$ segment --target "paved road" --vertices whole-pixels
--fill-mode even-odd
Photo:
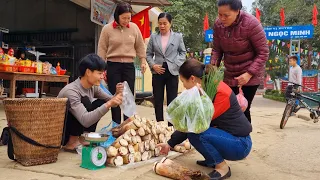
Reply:
[[[253,125],[254,129],[252,133],[253,147],[251,153],[245,160],[236,162],[230,162],[232,173],[231,180],[291,180],[306,179],[317,180],[320,176],[320,172],[318,166],[320,163],[320,145],[319,141],[320,133],[320,125],[293,117],[289,121],[284,131],[279,129],[279,124],[285,104],[265,99],[258,95],[253,104],[252,113]],[[144,180],[157,179],[161,180],[165,178],[155,175],[152,171],[152,164],[132,169],[107,168],[99,171],[91,171],[85,170],[79,167],[80,161],[80,156],[73,154],[63,152],[59,154],[59,159],[57,163],[33,167],[23,167],[16,163],[9,160],[6,155],[6,147],[0,147],[0,179],[7,179],[18,180],[22,178],[27,180],[44,179],[44,180],[55,179],[71,180],[78,179],[91,179],[104,180],[109,179]],[[195,164],[195,160],[203,158],[196,152],[192,152],[176,158],[176,161],[192,168],[209,172],[213,169],[199,167]],[[138,111],[141,116],[149,118],[154,118],[153,108],[139,107]],[[0,105],[0,127],[5,126],[4,113]],[[100,124],[99,122],[99,127],[103,127],[110,118],[109,113]],[[300,114],[308,115],[306,111],[301,111]]]

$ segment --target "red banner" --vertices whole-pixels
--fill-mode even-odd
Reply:
[[[286,91],[286,87],[288,86],[288,81],[281,81],[281,91],[284,92]]]
[[[303,92],[317,92],[318,90],[318,77],[316,76],[314,77],[303,77],[302,82],[302,86],[304,86],[303,88]],[[306,89],[309,88],[311,89]],[[308,88],[305,88],[306,87]]]
[[[266,87],[266,89],[274,90],[274,84],[267,84]]]

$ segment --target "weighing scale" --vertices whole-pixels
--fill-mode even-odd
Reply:
[[[107,155],[106,150],[102,147],[98,145],[99,143],[107,141],[109,135],[97,133],[86,133],[82,135],[86,141],[90,142],[90,146],[83,146],[82,149],[82,162],[80,167],[91,170],[98,170],[106,167],[105,164],[107,159]]]

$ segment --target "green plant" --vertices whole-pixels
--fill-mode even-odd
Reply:
[[[281,102],[286,102],[286,101],[285,97],[278,96],[268,95],[263,95],[264,98],[273,100]]]
[[[272,90],[271,89],[267,89],[265,92],[265,94],[271,94]]]
[[[219,68],[215,69],[216,68],[212,68],[207,71],[209,71],[208,74],[203,75],[202,80],[202,85],[203,89],[206,93],[211,99],[215,99],[214,98],[217,92],[217,88],[220,82],[223,80],[224,74],[223,68],[224,68],[223,64],[221,64]]]

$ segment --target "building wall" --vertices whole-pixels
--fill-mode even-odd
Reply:
[[[20,31],[31,31],[48,30],[71,29],[78,29],[79,32],[73,33],[72,40],[75,41],[94,41],[95,30],[95,24],[91,22],[90,17],[90,11],[67,0],[0,0],[0,27],[8,28],[11,32]]]

